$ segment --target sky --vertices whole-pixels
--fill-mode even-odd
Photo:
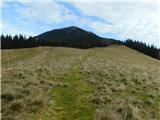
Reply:
[[[0,5],[1,10],[0,11],[0,32],[4,34],[9,34],[13,35],[18,34],[22,34],[28,36],[35,36],[47,31],[54,29],[67,27],[70,26],[76,26],[89,31],[93,32],[101,37],[112,38],[120,40],[125,40],[129,38],[135,40],[146,42],[148,44],[153,44],[159,48],[160,48],[160,2],[157,0],[97,0],[1,0]]]

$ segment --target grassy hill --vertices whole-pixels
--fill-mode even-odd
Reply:
[[[24,49],[2,50],[2,70],[1,68],[2,76],[2,84],[1,82],[2,90],[1,99],[2,105],[2,120],[159,120],[160,118],[160,61],[147,56],[124,46],[116,45],[102,48],[80,49],[57,47],[41,47]]]

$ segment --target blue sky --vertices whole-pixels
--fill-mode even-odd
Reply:
[[[117,2],[114,0],[77,0],[76,2],[72,0],[12,0],[3,0],[2,3],[4,3],[0,6],[1,10],[1,26],[0,26],[2,34],[13,34],[11,35],[19,34],[23,34],[27,36],[33,36],[53,29],[66,27],[71,26],[77,26],[89,31],[91,31],[103,37],[113,38],[121,40],[125,40],[128,38],[145,42],[149,44],[153,44],[160,48],[160,29],[159,21],[160,15],[159,2],[155,0],[143,0],[139,3],[138,0],[134,0],[130,1],[120,0]]]

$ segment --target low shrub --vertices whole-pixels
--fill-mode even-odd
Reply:
[[[11,110],[16,111],[20,111],[23,106],[21,102],[19,101],[15,101],[11,104],[10,108]]]
[[[4,100],[9,101],[13,101],[14,99],[13,95],[9,93],[5,93],[1,95],[1,99]]]

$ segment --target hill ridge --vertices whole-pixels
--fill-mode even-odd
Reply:
[[[48,42],[50,42],[49,44],[53,44],[57,46],[61,46],[76,47],[86,48],[102,46],[107,46],[111,44],[111,42],[106,39],[103,38],[97,35],[96,34],[89,31],[87,31],[75,26],[69,26],[69,27],[58,29],[54,29],[50,31],[45,32],[37,36],[36,35],[36,40],[40,42],[43,42],[43,44],[48,44]]]

